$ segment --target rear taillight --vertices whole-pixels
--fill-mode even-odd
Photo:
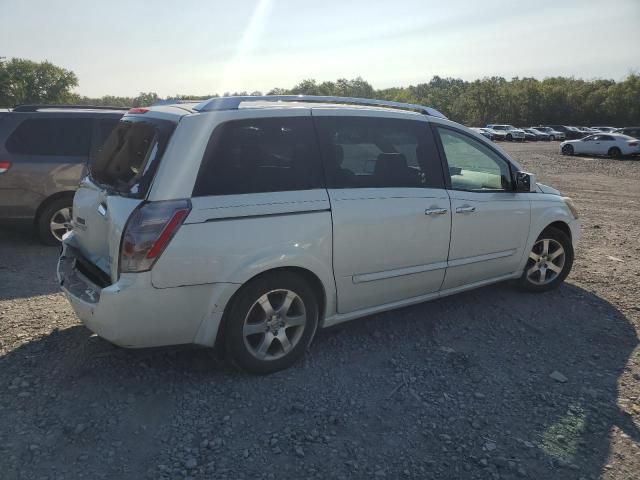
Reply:
[[[633,141],[632,142],[628,142],[628,145],[634,147],[638,146],[639,144],[639,142]]]
[[[12,164],[10,161],[0,161],[0,174],[2,174],[8,171],[10,168]]]
[[[128,221],[123,234],[120,251],[119,272],[124,273],[149,271],[160,256],[192,209],[189,200],[171,200],[146,203],[141,204],[132,214]]]
[[[148,112],[150,110],[147,108],[139,107],[135,107],[130,109],[129,109],[127,113],[130,114],[143,114]]]

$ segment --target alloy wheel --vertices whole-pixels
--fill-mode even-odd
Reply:
[[[49,224],[51,233],[58,241],[62,241],[62,237],[68,232],[72,230],[72,211],[71,207],[65,207],[57,211],[51,216],[50,225]]]
[[[299,295],[289,289],[278,289],[264,294],[255,301],[249,310],[244,320],[243,329],[243,335],[246,348],[257,360],[276,360],[288,354],[299,343],[307,322],[307,313],[304,303]]]
[[[529,255],[526,274],[528,281],[536,285],[545,285],[554,281],[561,273],[565,264],[566,254],[564,248],[556,239],[544,238],[538,240],[534,245]]]

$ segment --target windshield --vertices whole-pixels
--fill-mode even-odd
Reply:
[[[100,184],[127,196],[142,198],[146,195],[158,163],[170,136],[175,126],[174,122],[150,118],[124,117],[106,140],[96,159],[90,167],[91,178]]]

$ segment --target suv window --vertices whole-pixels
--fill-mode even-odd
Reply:
[[[314,118],[319,133],[328,188],[441,187],[442,179],[439,167],[434,168],[428,165],[436,165],[437,153],[435,146],[428,135],[428,125],[423,122],[410,120],[383,118],[359,117],[321,117]]]
[[[15,154],[61,156],[88,156],[91,142],[92,119],[88,118],[31,118],[22,121],[7,140],[6,145],[7,151]]]
[[[252,193],[318,189],[323,186],[319,152],[311,118],[307,117],[277,117],[231,121],[227,122],[217,127],[213,132],[201,164],[193,195],[198,196]]]
[[[473,191],[507,191],[512,190],[511,172],[508,163],[495,152],[480,142],[462,133],[448,128],[437,127],[447,160],[453,189]]]

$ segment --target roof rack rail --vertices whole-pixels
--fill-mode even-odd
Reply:
[[[109,106],[78,105],[49,104],[24,104],[22,105],[17,105],[11,110],[14,112],[36,112],[43,109],[79,109],[102,110],[127,110],[131,107]]]
[[[237,110],[241,103],[262,101],[271,102],[293,102],[316,103],[331,103],[351,105],[374,106],[414,111],[423,114],[446,119],[445,115],[433,108],[415,104],[404,103],[382,100],[358,98],[354,97],[323,96],[301,95],[268,95],[266,96],[244,96],[214,97],[204,101],[193,108],[197,111],[204,112],[230,110]]]
[[[155,102],[150,106],[157,106],[176,105],[183,104],[200,103],[204,101],[201,99],[174,99],[168,98],[166,99],[162,99]]]

